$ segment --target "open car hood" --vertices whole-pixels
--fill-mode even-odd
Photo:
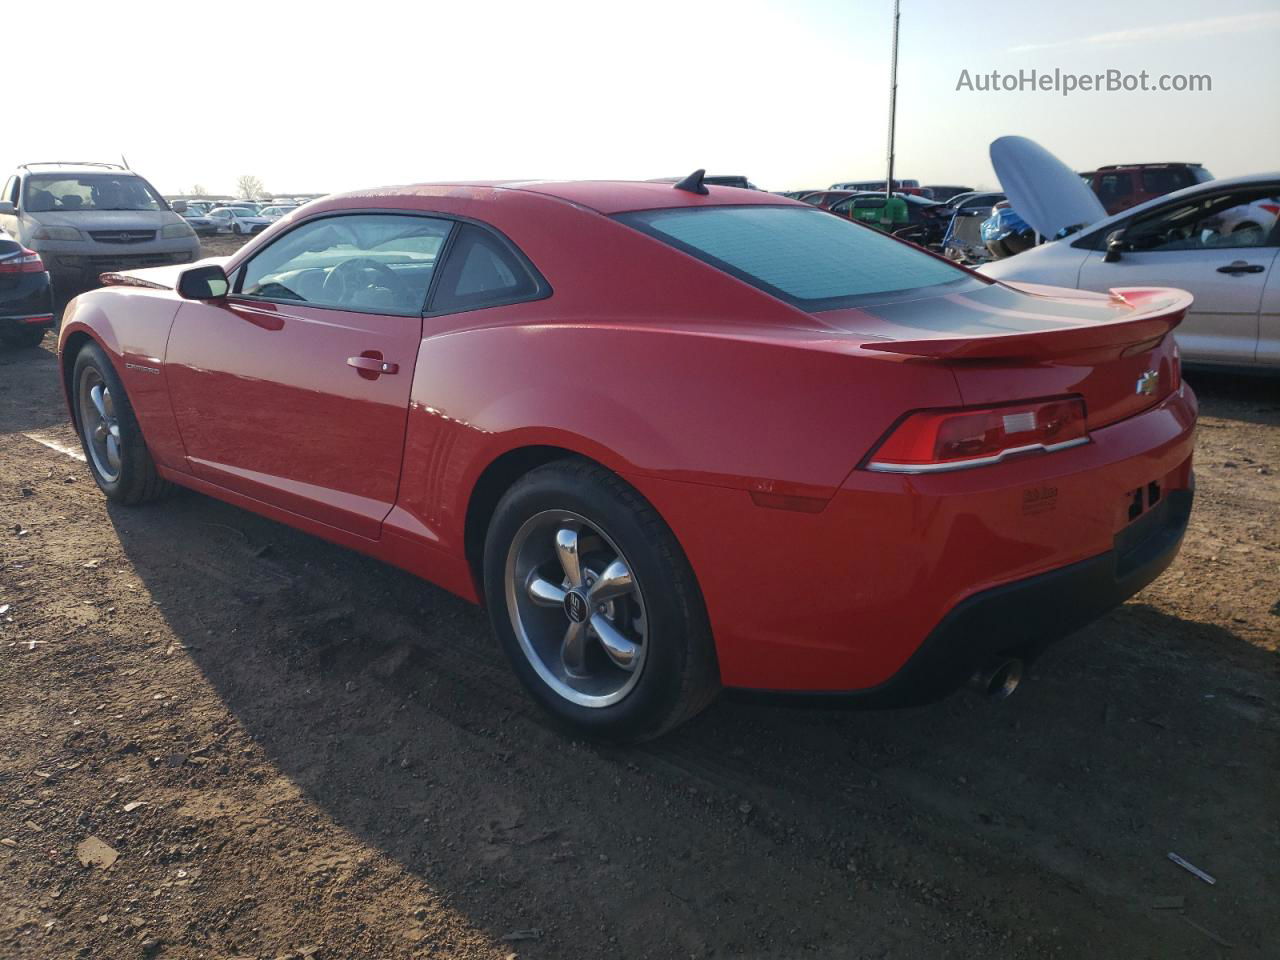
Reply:
[[[1101,202],[1081,177],[1050,152],[1030,139],[1018,136],[1005,136],[997,139],[990,144],[990,158],[998,178],[1012,208],[1045,239],[1054,239],[1065,232],[1090,225],[1105,218],[1107,214]]]

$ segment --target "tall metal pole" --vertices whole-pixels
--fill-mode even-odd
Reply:
[[[891,65],[891,79],[888,136],[888,168],[886,182],[886,199],[892,194],[892,186],[894,170],[894,151],[896,108],[897,70],[899,24],[899,0],[894,1]]]

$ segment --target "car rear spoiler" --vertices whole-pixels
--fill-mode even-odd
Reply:
[[[949,361],[1057,360],[1097,350],[1121,348],[1157,341],[1181,322],[1193,299],[1186,291],[1168,288],[1135,288],[1111,288],[1110,298],[1118,313],[1114,320],[1099,322],[1082,321],[1033,331],[985,335],[948,337],[944,333],[927,339],[873,341],[862,344],[863,349]],[[1046,295],[1047,288],[1008,284],[1042,296]]]

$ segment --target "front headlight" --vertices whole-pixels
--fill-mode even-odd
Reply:
[[[75,228],[63,226],[40,226],[33,235],[34,240],[79,241],[83,239],[81,232]]]
[[[191,237],[195,236],[194,232],[190,226],[185,222],[169,224],[163,227],[161,233],[161,239],[173,239]]]

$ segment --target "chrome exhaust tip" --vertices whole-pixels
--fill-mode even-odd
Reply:
[[[969,681],[969,686],[987,699],[995,701],[1007,699],[1018,687],[1022,679],[1023,663],[1021,659],[1008,657],[993,657],[983,662],[975,671]]]

